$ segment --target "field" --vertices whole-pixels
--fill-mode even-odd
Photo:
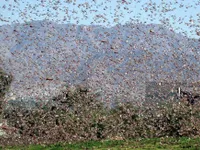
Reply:
[[[167,150],[165,149],[174,150],[183,150],[181,149],[190,150],[199,150],[200,148],[200,139],[198,138],[189,138],[184,137],[180,138],[162,138],[142,139],[135,139],[123,141],[124,140],[118,140],[98,141],[81,142],[75,143],[69,143],[63,144],[65,143],[60,143],[52,145],[32,145],[24,147],[4,147],[4,149],[15,150],[13,149],[28,150],[78,150],[82,150],[80,149],[87,150],[91,149],[98,150],[119,150],[123,149],[130,150],[134,149],[135,150]]]

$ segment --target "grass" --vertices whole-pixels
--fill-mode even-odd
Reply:
[[[131,149],[138,150],[183,150],[181,149],[190,150],[200,150],[200,138],[192,138],[183,137],[179,138],[162,138],[142,139],[121,140],[115,140],[95,141],[82,142],[70,143],[59,143],[52,145],[31,145],[27,146],[6,147],[3,149],[10,150],[16,150],[14,149],[21,150],[88,150],[92,149],[97,150],[133,150]]]

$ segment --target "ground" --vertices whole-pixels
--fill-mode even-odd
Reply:
[[[164,137],[166,138],[144,139],[133,139],[124,141],[122,140],[114,140],[94,141],[72,143],[63,144],[65,143],[59,143],[52,145],[31,145],[24,147],[7,147],[3,149],[15,150],[13,149],[30,150],[39,150],[37,149],[44,150],[87,150],[91,149],[96,150],[133,150],[131,149],[138,150],[164,150],[168,149],[173,150],[199,150],[200,148],[200,138],[190,138],[186,137],[176,138],[172,138]]]

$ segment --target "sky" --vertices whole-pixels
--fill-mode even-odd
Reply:
[[[21,23],[28,22],[34,20],[44,20],[44,19],[52,21],[59,23],[71,23],[87,25],[102,25],[108,27],[113,26],[117,24],[123,24],[131,22],[134,23],[139,23],[137,22],[148,24],[154,23],[157,24],[162,24],[168,28],[175,30],[175,32],[180,32],[191,38],[200,38],[197,34],[200,29],[200,0],[1,0],[0,5],[0,25],[16,23]]]

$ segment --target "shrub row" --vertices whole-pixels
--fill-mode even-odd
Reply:
[[[117,103],[115,107],[110,109],[108,108],[102,103],[95,98],[95,95],[91,94],[87,89],[78,87],[74,90],[68,89],[61,91],[59,95],[53,98],[51,101],[56,103],[56,105],[51,105],[51,103],[43,106],[38,109],[31,110],[16,108],[12,108],[12,110],[5,112],[4,119],[7,119],[9,126],[14,127],[18,136],[13,136],[14,133],[9,133],[7,137],[1,137],[0,144],[4,145],[35,144],[62,142],[82,141],[91,140],[96,140],[113,139],[117,138],[121,139],[140,138],[149,138],[171,136],[176,137],[187,136],[191,137],[200,135],[200,112],[198,106],[189,106],[176,102],[168,102],[158,105],[152,107],[148,106],[142,107],[136,107],[131,103]]]

